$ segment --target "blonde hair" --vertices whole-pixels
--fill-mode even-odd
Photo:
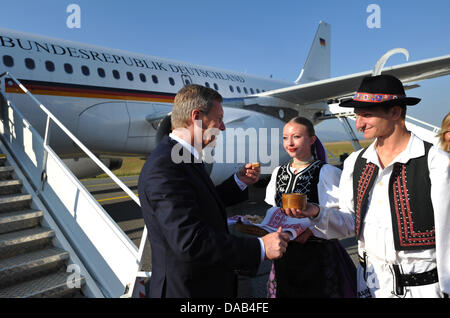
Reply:
[[[222,97],[218,92],[213,89],[202,86],[201,85],[191,84],[192,85],[187,85],[179,91],[175,97],[171,117],[172,129],[189,127],[191,115],[193,110],[197,109],[207,114],[212,107],[214,101],[222,102]]]
[[[447,144],[445,140],[445,134],[448,129],[448,128],[450,125],[450,111],[444,118],[442,121],[441,127],[441,131],[439,135],[439,139],[442,149],[450,153],[450,145]]]

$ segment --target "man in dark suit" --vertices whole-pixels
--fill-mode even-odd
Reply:
[[[142,211],[147,228],[152,251],[152,273],[149,289],[150,297],[236,297],[237,281],[236,270],[256,270],[262,260],[280,258],[285,251],[289,238],[285,233],[277,232],[269,234],[261,238],[232,236],[228,230],[225,206],[230,205],[246,200],[249,196],[246,186],[255,183],[259,177],[260,169],[247,164],[237,173],[218,186],[214,186],[201,161],[201,151],[207,145],[215,142],[215,134],[207,134],[212,131],[219,132],[225,130],[221,95],[214,90],[198,85],[188,85],[179,91],[175,98],[172,114],[172,134],[165,136],[148,158],[141,172],[138,185]]]

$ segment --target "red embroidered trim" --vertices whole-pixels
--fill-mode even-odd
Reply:
[[[412,220],[412,214],[406,184],[406,175],[405,173],[406,169],[404,165],[402,165],[401,175],[400,173],[393,184],[393,190],[394,204],[396,215],[399,240],[401,246],[410,246],[433,245],[435,244],[435,229],[424,232],[414,232],[414,224]]]
[[[354,95],[353,100],[358,101],[376,103],[378,103],[391,100],[401,98],[399,97],[403,97],[406,95],[385,94],[376,94],[360,92],[358,92]]]
[[[356,235],[359,235],[360,230],[361,214],[362,203],[369,185],[371,179],[372,179],[374,171],[375,171],[375,165],[370,163],[367,163],[358,183],[357,203],[356,208]]]

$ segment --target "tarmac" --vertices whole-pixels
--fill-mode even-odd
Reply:
[[[109,178],[104,179],[90,179],[82,181],[84,185],[135,245],[139,247],[145,223],[139,206]],[[236,215],[256,215],[264,217],[266,212],[271,206],[264,202],[267,180],[262,180],[256,184],[249,187],[249,200],[240,204],[226,208],[228,217]],[[267,298],[267,283],[270,270],[272,265],[272,261],[264,261],[260,266],[258,272],[251,277],[240,275],[239,277],[238,298]],[[355,238],[348,238],[340,241],[344,248],[345,248],[356,265],[358,260],[357,253],[357,244]],[[151,271],[151,248],[147,239],[146,241],[142,264],[142,271]],[[137,186],[138,176],[131,176],[119,178],[137,195]],[[235,231],[234,226],[230,226],[230,232],[235,235],[249,235]]]

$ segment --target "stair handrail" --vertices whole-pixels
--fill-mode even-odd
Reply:
[[[426,122],[413,117],[408,115],[406,115],[406,118],[412,121],[414,121],[421,124],[425,126],[427,126],[432,129],[434,133],[438,134],[440,132],[441,128]]]
[[[19,87],[19,88],[33,100],[47,116],[45,135],[44,140],[44,148],[45,150],[43,163],[42,184],[45,180],[45,170],[49,144],[50,133],[50,119],[79,147],[124,191],[126,192],[133,201],[141,207],[139,198],[108,168],[75,136],[71,133],[69,129],[56,118],[32,93],[16,78],[8,71],[0,74],[0,78],[5,77],[11,78]],[[144,228],[138,252],[138,264],[137,275],[134,277],[150,277],[150,272],[141,272],[142,262],[142,258],[145,246],[147,235],[147,229],[145,225]],[[131,297],[133,293],[136,279],[128,284],[128,289],[123,296],[124,298]]]

